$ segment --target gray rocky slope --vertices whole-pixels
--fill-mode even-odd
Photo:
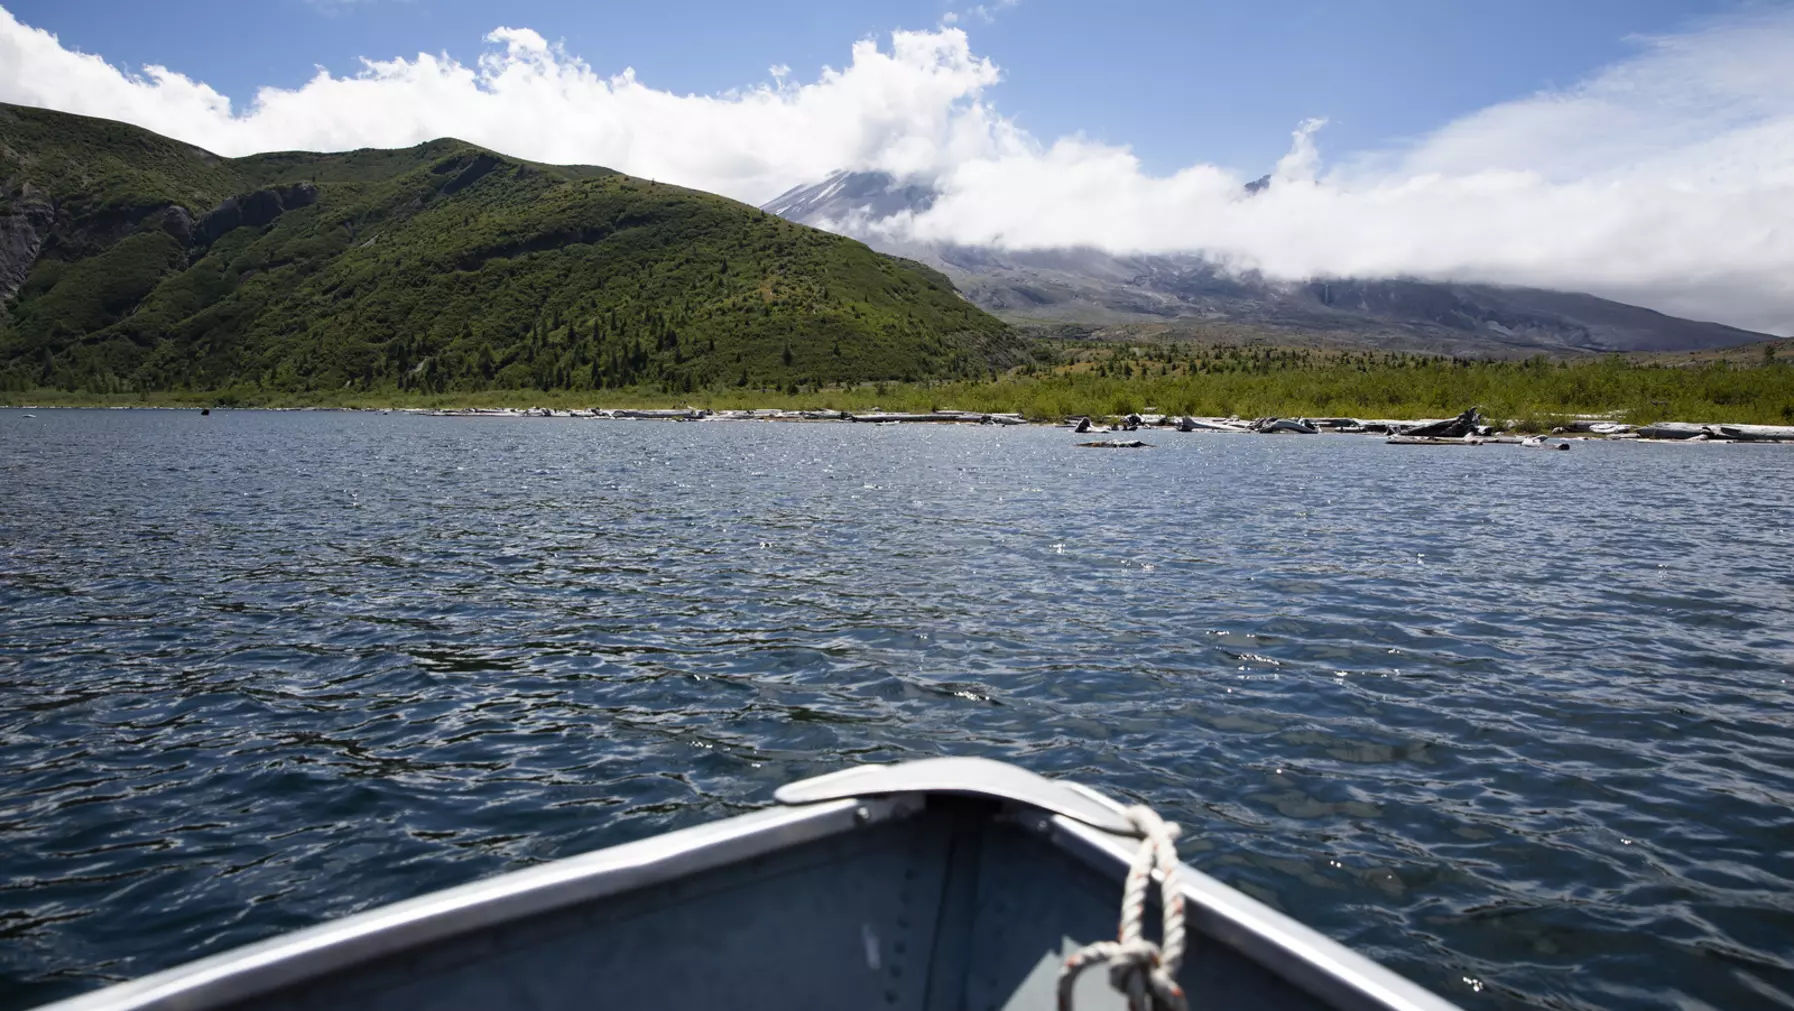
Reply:
[[[839,172],[816,184],[794,188],[763,207],[790,220],[849,233],[882,251],[917,259],[945,272],[971,301],[1011,322],[1069,334],[1232,340],[1269,337],[1284,343],[1353,346],[1507,356],[1551,353],[1709,350],[1770,339],[1768,335],[1714,323],[1688,320],[1586,294],[1486,284],[1448,283],[1401,278],[1316,279],[1303,282],[1274,281],[1252,273],[1233,273],[1198,255],[1117,255],[1090,248],[1021,251],[894,241],[869,225],[903,211],[926,211],[937,195],[929,185],[873,172]],[[1265,179],[1248,188],[1262,191]]]

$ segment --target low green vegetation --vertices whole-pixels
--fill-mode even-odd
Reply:
[[[1719,361],[1687,366],[1635,362],[1616,357],[1576,361],[1473,361],[1400,354],[1331,354],[1270,348],[1041,346],[1031,362],[990,380],[806,386],[796,392],[784,387],[725,387],[675,394],[641,386],[617,390],[504,390],[433,393],[388,388],[296,394],[255,388],[110,395],[50,390],[0,393],[0,402],[54,404],[396,407],[539,406],[560,408],[689,406],[714,409],[763,408],[922,412],[944,408],[1021,414],[1033,420],[1140,412],[1246,417],[1287,416],[1411,419],[1448,416],[1475,404],[1491,418],[1513,420],[1521,429],[1546,430],[1571,416],[1600,414],[1639,424],[1662,420],[1794,425],[1794,364],[1778,361],[1746,367]]]
[[[1665,419],[1794,425],[1794,366],[1760,357],[1754,367],[1716,361],[1687,365],[1612,356],[1577,359],[1482,360],[1384,352],[1335,352],[1267,347],[1164,345],[1091,349],[1060,346],[1051,361],[1031,364],[1016,371],[1035,378],[1015,409],[1050,416],[1062,403],[1077,405],[1067,413],[1126,413],[1151,407],[1165,413],[1249,417],[1277,416],[1407,418],[1448,416],[1475,404],[1489,416],[1540,428],[1570,415],[1609,414],[1635,424]]]
[[[448,139],[405,150],[322,155],[295,153],[226,159],[117,123],[0,105],[0,217],[11,235],[36,239],[35,251],[0,247],[0,278],[24,276],[0,313],[0,390],[54,389],[87,395],[221,393],[268,399],[376,394],[426,396],[513,390],[654,390],[668,394],[769,385],[788,390],[824,384],[985,376],[1020,360],[1021,337],[962,298],[938,272],[720,197],[590,167],[535,166]]]

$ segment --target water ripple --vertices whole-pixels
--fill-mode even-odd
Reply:
[[[1085,453],[1055,431],[774,425],[667,425],[251,412],[0,412],[0,1008],[25,1007],[318,921],[474,878],[754,808],[781,782],[851,763],[945,754],[987,754],[1150,802],[1189,826],[1185,858],[1470,1007],[1741,1008],[1794,1006],[1794,510],[1794,454],[1771,447],[1583,445],[1570,454],[1392,451],[1374,440],[1171,436],[1149,453]]]

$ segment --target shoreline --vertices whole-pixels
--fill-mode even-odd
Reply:
[[[669,410],[931,414],[957,409],[1050,423],[1066,418],[1161,414],[1207,418],[1373,417],[1407,422],[1436,419],[1470,404],[1524,432],[1542,434],[1587,418],[1640,425],[1688,419],[1713,425],[1794,426],[1794,363],[1686,368],[1632,364],[1612,357],[1576,364],[1376,359],[1374,355],[1347,355],[1304,364],[1273,355],[1191,360],[1163,348],[1109,348],[1092,360],[1088,348],[1071,363],[1029,363],[1000,375],[931,380],[709,385],[684,392],[652,384],[602,389],[518,387],[430,390],[355,383],[316,388],[278,389],[250,385],[152,390],[113,386],[17,386],[0,392],[0,405],[50,406],[523,411],[527,409],[574,412]]]
[[[1544,432],[1531,432],[1517,419],[1478,425],[1461,435],[1414,438],[1415,432],[1468,421],[1473,411],[1454,418],[1257,418],[1157,414],[1077,415],[1054,421],[1027,418],[1018,413],[962,411],[948,408],[926,413],[772,408],[711,409],[705,408],[590,408],[582,409],[491,407],[257,406],[215,406],[172,404],[0,404],[0,412],[84,410],[224,412],[247,411],[277,413],[340,412],[421,417],[608,421],[814,423],[1049,428],[1087,435],[1142,432],[1190,434],[1363,435],[1436,445],[1523,444],[1523,434],[1568,441],[1627,441],[1651,443],[1794,445],[1794,426],[1766,426],[1743,423],[1660,421],[1636,426],[1612,420],[1613,415],[1580,415]]]

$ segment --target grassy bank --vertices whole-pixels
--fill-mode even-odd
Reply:
[[[494,389],[428,394],[385,388],[289,392],[252,388],[107,394],[44,389],[0,394],[0,403],[16,405],[319,407],[451,407],[466,406],[784,408],[915,411],[945,408],[1022,414],[1038,421],[1085,414],[1108,415],[1153,409],[1164,413],[1224,416],[1347,416],[1365,418],[1441,417],[1477,404],[1490,416],[1541,428],[1569,415],[1606,413],[1636,424],[1664,420],[1794,425],[1794,365],[1778,362],[1745,367],[1721,362],[1686,368],[1613,359],[1578,363],[1468,361],[1379,354],[1324,355],[1268,349],[1179,353],[1173,349],[1083,349],[984,382],[886,383],[795,390],[728,386],[685,393],[639,387],[623,390]]]

